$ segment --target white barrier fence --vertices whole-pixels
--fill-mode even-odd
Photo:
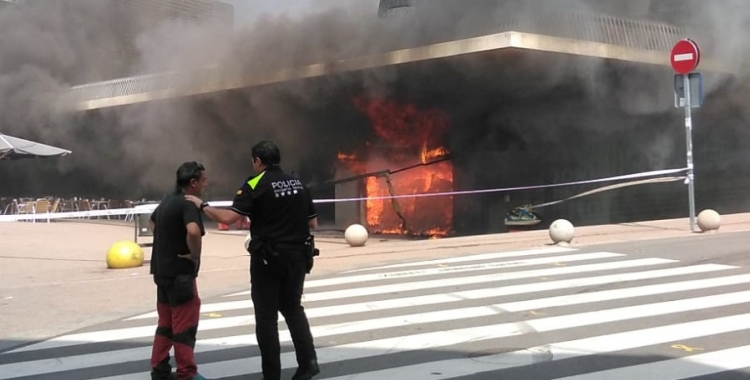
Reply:
[[[630,180],[628,182],[607,186],[589,191],[566,199],[534,206],[535,209],[556,204],[600,192],[613,190],[617,188],[646,184],[676,181],[686,179],[685,176],[673,177],[663,177],[664,176],[688,172],[686,168],[682,168],[638,173],[606,178],[557,184],[476,190],[415,194],[388,196],[314,200],[314,203],[320,204],[361,201],[444,196],[454,196],[493,193],[502,193],[543,189],[561,187]],[[68,219],[114,216],[135,216],[143,214],[151,214],[156,207],[156,203],[146,205],[140,205],[133,208],[127,208],[73,212],[62,212],[10,215],[0,215],[0,222],[10,222],[43,220]],[[214,201],[208,203],[214,207],[231,207],[232,201]],[[659,177],[643,180],[650,177]]]

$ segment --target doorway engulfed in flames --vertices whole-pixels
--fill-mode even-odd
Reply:
[[[437,109],[421,109],[411,104],[399,104],[388,100],[357,98],[353,104],[366,115],[377,138],[355,152],[339,152],[338,161],[348,170],[358,175],[375,174],[364,177],[364,194],[368,199],[365,203],[365,223],[375,233],[437,237],[450,235],[453,221],[453,200],[451,196],[413,197],[390,199],[373,199],[371,198],[449,192],[453,190],[453,168],[447,148],[441,145],[449,126],[447,113]]]

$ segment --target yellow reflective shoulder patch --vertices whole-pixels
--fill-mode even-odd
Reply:
[[[260,174],[253,178],[248,181],[247,183],[253,191],[255,189],[260,181],[263,177],[265,173],[265,171],[264,171],[260,173]]]

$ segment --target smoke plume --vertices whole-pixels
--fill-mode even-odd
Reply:
[[[231,74],[255,75],[287,68],[486,34],[495,19],[544,11],[606,12],[628,14],[684,25],[699,34],[711,61],[738,62],[738,51],[747,51],[748,13],[739,1],[689,1],[689,12],[654,12],[648,1],[540,0],[415,1],[416,8],[402,17],[377,18],[377,1],[326,2],[326,6],[295,15],[277,14],[239,20],[232,31],[221,23],[165,20],[153,25],[124,17],[119,2],[99,0],[34,1],[23,7],[7,6],[0,13],[0,131],[71,149],[74,155],[54,161],[0,163],[0,193],[13,195],[110,196],[133,198],[157,195],[171,188],[175,168],[183,161],[198,160],[211,169],[212,195],[225,199],[250,171],[249,147],[260,139],[273,139],[281,145],[285,168],[297,171],[309,184],[331,180],[336,152],[362,146],[372,134],[365,117],[351,105],[354,96],[382,97],[447,110],[456,122],[449,143],[453,150],[471,153],[468,166],[494,156],[496,175],[477,168],[466,175],[487,178],[473,185],[491,185],[504,180],[518,166],[501,153],[562,149],[561,169],[544,178],[557,181],[587,179],[596,174],[615,175],[611,166],[595,164],[590,171],[579,170],[592,155],[619,155],[616,162],[641,163],[635,170],[656,170],[683,164],[680,117],[672,105],[672,77],[668,69],[557,55],[552,66],[549,55],[508,56],[509,62],[466,59],[402,68],[395,67],[111,109],[79,114],[69,113],[66,102],[53,95],[75,85],[133,75],[218,65]],[[742,103],[749,96],[745,72],[707,75],[707,102],[715,99],[724,105],[706,111],[697,121],[710,123],[714,141],[728,140],[726,136],[742,135],[750,117]],[[531,153],[525,165],[546,167],[551,159]],[[518,181],[536,181],[520,172]]]

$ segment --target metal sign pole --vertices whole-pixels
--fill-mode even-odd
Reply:
[[[687,157],[687,177],[689,205],[690,226],[691,232],[694,232],[696,223],[695,214],[694,174],[693,153],[692,140],[692,126],[691,97],[690,80],[689,75],[683,75],[684,81],[685,117]]]
[[[679,77],[675,75],[675,98],[676,102],[675,106],[679,108],[678,99],[679,101],[680,90],[684,91],[685,124],[686,128],[687,162],[687,181],[689,196],[690,229],[694,233],[696,224],[694,184],[694,172],[692,138],[692,114],[691,110],[693,101],[699,108],[702,104],[703,100],[703,93],[702,77],[699,73],[696,77],[697,81],[696,85],[698,90],[697,99],[692,99],[691,88],[691,72],[697,68],[701,59],[701,51],[697,43],[691,39],[682,39],[676,43],[671,52],[670,57],[671,66],[676,73],[682,76],[684,89],[679,89]]]

